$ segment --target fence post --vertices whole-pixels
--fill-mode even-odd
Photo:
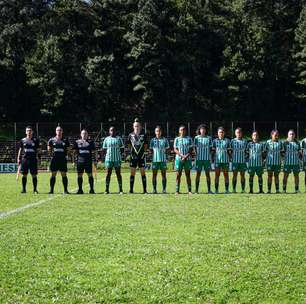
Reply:
[[[81,121],[79,125],[80,131],[81,133],[82,130],[82,125]]]
[[[232,120],[231,125],[231,136],[233,139],[234,135],[234,123]]]
[[[188,136],[190,136],[190,122],[188,122]]]
[[[296,129],[297,135],[297,139],[299,139],[300,132],[299,131],[299,121],[296,122],[296,127],[297,131]]]
[[[256,123],[257,122],[253,121],[253,131],[257,130],[256,129]]]
[[[14,158],[14,163],[16,162],[17,154],[17,125],[15,121],[14,126],[14,155],[15,153]]]
[[[147,133],[147,125],[146,121],[144,125],[145,133]]]
[[[36,136],[38,139],[39,135],[39,125],[36,121]]]
[[[212,122],[211,120],[209,124],[210,126],[210,135],[213,136],[213,127]]]
[[[277,121],[275,121],[274,125],[274,129],[277,130]]]
[[[124,120],[123,125],[123,136],[125,139],[126,131],[126,123]]]
[[[167,138],[169,138],[169,124],[168,120],[166,124]]]

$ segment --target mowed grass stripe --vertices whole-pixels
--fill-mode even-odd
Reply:
[[[178,197],[172,195],[99,195],[76,195],[62,196],[52,203],[31,209],[0,222],[0,263],[2,267],[0,274],[0,303],[163,303],[305,303],[305,263],[306,207],[304,194],[296,195],[194,195],[190,197],[185,194]],[[114,177],[111,191],[117,191],[116,179]],[[174,177],[169,179],[169,190],[174,186]],[[137,191],[141,192],[141,182],[138,177]],[[98,190],[103,190],[104,185],[100,183]]]

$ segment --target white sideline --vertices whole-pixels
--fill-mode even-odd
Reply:
[[[58,195],[53,195],[45,199],[40,200],[36,202],[28,204],[18,208],[5,212],[0,213],[0,220],[14,215],[22,212],[27,209],[39,206],[48,202],[56,198],[63,196],[65,194],[56,194]],[[72,192],[76,191],[79,188],[75,188],[71,190],[73,191]],[[89,186],[89,184],[85,184],[84,188],[85,187]],[[99,181],[98,179],[97,183]]]

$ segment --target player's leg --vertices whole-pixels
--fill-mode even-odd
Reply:
[[[60,171],[62,178],[62,182],[64,190],[65,195],[66,194],[69,194],[68,187],[68,181],[67,172],[65,169],[64,171]]]
[[[254,193],[253,188],[254,190],[253,186],[254,188],[254,180],[255,172],[249,171],[249,193],[252,194]]]
[[[153,193],[156,194],[157,192],[157,175],[158,171],[155,167],[152,171],[152,179]]]
[[[162,185],[163,193],[166,193],[167,182],[166,173],[166,169],[162,169],[161,171],[162,179]]]
[[[229,172],[227,168],[224,168],[223,171],[224,178],[225,184],[225,192],[228,193],[229,193]]]
[[[295,193],[298,193],[299,191],[299,170],[297,171],[295,171],[294,174],[295,188]]]
[[[49,194],[53,194],[54,193],[54,189],[56,181],[56,179],[57,171],[51,171],[50,184],[50,190]]]
[[[236,193],[237,180],[238,172],[239,171],[235,170],[233,172],[232,183],[233,193]]]
[[[121,170],[121,166],[120,165],[116,167],[115,166],[115,170],[117,178],[119,189],[119,193],[121,194],[123,193],[122,180]]]
[[[262,169],[258,169],[257,173],[258,179],[259,189],[259,193],[261,194],[265,193],[263,191],[263,171]]]
[[[147,184],[145,170],[144,164],[142,164],[140,168],[141,178],[142,178],[143,192],[145,195],[147,192]]]
[[[269,170],[268,173],[267,185],[268,189],[267,193],[270,194],[271,192],[272,185],[273,175],[273,171]]]
[[[241,188],[243,194],[245,191],[245,184],[246,186],[245,177],[245,171],[241,171],[240,173],[241,183]]]
[[[130,164],[130,191],[128,192],[133,193],[134,191],[134,184],[136,171],[136,167],[133,161],[133,159]]]
[[[215,193],[218,193],[219,191],[219,182],[221,171],[222,170],[218,167],[215,167]]]
[[[193,193],[192,192],[191,177],[190,171],[191,173],[191,171],[188,167],[188,169],[186,168],[184,169],[187,183],[188,191],[189,194]]]
[[[27,177],[29,169],[29,163],[27,159],[23,159],[21,163],[22,182],[22,192],[20,193],[26,193]]]
[[[280,172],[276,171],[274,173],[274,178],[276,193],[277,193],[281,192],[279,190],[279,173]]]
[[[83,194],[83,179],[84,167],[84,163],[81,163],[77,162],[77,177],[78,189],[77,194]]]
[[[286,193],[287,186],[287,182],[289,174],[289,173],[288,171],[284,171],[283,180],[283,192]]]
[[[38,179],[37,180],[38,168],[37,159],[33,159],[35,160],[31,160],[30,165],[30,172],[32,177],[33,189],[34,193],[38,193],[37,189]]]
[[[107,167],[106,170],[106,176],[105,183],[106,187],[105,190],[105,194],[109,194],[109,189],[111,178],[113,167],[111,166],[109,167]]]
[[[180,169],[177,169],[176,174],[176,194],[179,194],[180,192],[181,174],[182,176],[182,168],[178,168]]]
[[[199,188],[201,173],[201,169],[203,168],[199,168],[197,167],[196,173],[195,188],[195,193],[199,193]]]
[[[206,169],[208,170],[205,170],[206,179],[208,192],[209,194],[213,193],[211,191],[211,181],[210,170]]]

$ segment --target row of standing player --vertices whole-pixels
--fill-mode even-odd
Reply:
[[[208,192],[212,194],[210,173],[212,160],[215,166],[215,192],[218,193],[220,172],[224,173],[226,193],[229,193],[229,162],[232,161],[233,175],[232,184],[234,193],[236,192],[237,176],[240,172],[242,191],[245,192],[245,172],[248,165],[250,192],[253,193],[253,179],[257,173],[260,192],[263,193],[263,175],[264,161],[266,161],[268,176],[268,193],[271,193],[272,179],[274,175],[276,189],[279,193],[279,174],[281,170],[281,162],[284,157],[284,171],[283,190],[286,191],[287,179],[289,174],[293,171],[295,178],[295,191],[299,191],[299,162],[306,145],[306,139],[299,143],[295,138],[294,130],[289,130],[287,139],[284,143],[278,139],[278,130],[271,131],[271,139],[264,143],[259,141],[258,132],[254,131],[252,135],[252,141],[248,142],[242,138],[242,132],[240,128],[235,129],[235,138],[231,141],[225,137],[225,133],[222,127],[218,128],[217,138],[213,140],[207,134],[206,125],[199,125],[197,135],[193,140],[186,134],[186,126],[180,126],[179,135],[174,142],[174,151],[176,155],[175,168],[177,172],[176,183],[176,193],[180,193],[180,182],[183,169],[186,175],[188,192],[191,193],[191,182],[190,171],[192,167],[192,155],[195,151],[196,180],[194,185],[198,194],[201,172],[205,170]],[[57,171],[61,171],[64,192],[68,194],[67,163],[67,151],[70,146],[69,141],[63,137],[63,131],[62,127],[56,127],[56,136],[50,139],[48,143],[48,149],[52,155],[50,167],[51,174],[50,183],[50,195],[54,192]],[[131,155],[130,164],[131,171],[130,180],[130,193],[133,193],[135,174],[138,166],[142,175],[143,192],[147,194],[147,186],[145,170],[145,153],[148,147],[146,135],[142,132],[140,122],[136,119],[133,124],[133,132],[128,135],[128,143]],[[31,127],[26,127],[26,137],[21,140],[18,156],[18,161],[22,175],[22,193],[26,192],[27,175],[30,170],[33,181],[34,192],[37,193],[37,153],[39,146],[39,140],[33,137],[33,131]],[[104,140],[102,148],[106,151],[105,159],[106,175],[106,186],[105,193],[109,193],[109,188],[112,170],[115,169],[119,187],[119,193],[123,193],[122,188],[121,163],[121,155],[124,149],[123,140],[115,134],[115,127],[110,127],[109,136]],[[81,134],[81,138],[75,141],[73,148],[77,156],[78,194],[83,194],[83,173],[87,172],[90,188],[90,193],[94,193],[94,181],[92,173],[92,154],[95,150],[95,143],[88,138],[87,131],[83,130]],[[157,172],[161,170],[163,192],[166,192],[167,151],[170,147],[167,139],[162,136],[162,131],[160,127],[155,127],[155,136],[151,141],[149,147],[153,151],[152,167],[153,175],[152,179],[153,193],[157,193]]]

